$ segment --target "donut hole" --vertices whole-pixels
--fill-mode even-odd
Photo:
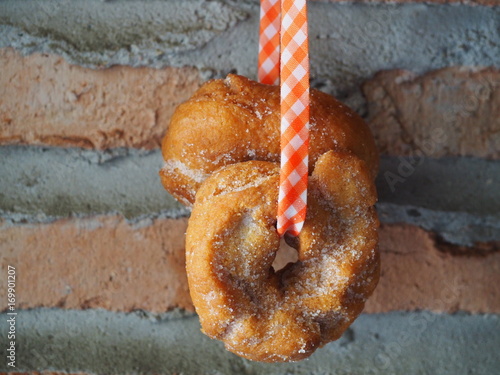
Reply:
[[[274,262],[273,260],[272,266],[275,272],[276,272],[284,268],[288,263],[294,263],[298,261],[298,250],[291,246],[286,242],[284,237],[281,237],[280,241],[280,245],[275,257]]]

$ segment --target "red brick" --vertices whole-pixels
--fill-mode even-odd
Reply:
[[[131,225],[120,217],[108,216],[83,219],[66,219],[47,224],[33,225],[12,225],[5,224],[0,227],[1,261],[2,275],[9,264],[16,267],[17,279],[16,295],[18,308],[24,309],[42,306],[57,307],[70,309],[103,308],[114,311],[127,311],[138,309],[161,312],[177,307],[192,310],[185,271],[184,236],[187,221],[170,219],[157,220],[147,225]],[[0,296],[5,295],[5,282],[0,287]],[[6,298],[0,299],[4,305]]]
[[[1,273],[5,275],[7,265],[15,265],[17,272],[17,307],[25,309],[43,306],[72,309],[103,308],[114,311],[127,311],[142,309],[154,312],[163,312],[176,307],[193,310],[188,290],[184,266],[184,236],[187,219],[161,219],[132,225],[120,217],[103,216],[83,219],[66,219],[47,224],[31,225],[13,225],[6,223],[0,224],[0,245],[2,249],[0,257]],[[382,265],[381,281],[366,308],[368,313],[420,309],[448,312],[462,310],[471,312],[500,313],[500,252],[498,246],[475,252],[475,248],[453,250],[454,246],[436,241],[436,236],[417,227],[408,225],[384,225],[380,231],[380,242]],[[0,287],[0,300],[5,301],[5,282]],[[6,302],[1,302],[0,311],[6,309]]]
[[[0,65],[2,69],[0,76],[0,144],[38,144],[58,146],[73,146],[102,149],[114,147],[127,147],[154,148],[159,147],[175,107],[190,97],[200,84],[199,72],[191,67],[180,68],[167,67],[163,69],[143,68],[135,68],[124,66],[115,66],[107,69],[95,70],[70,65],[61,57],[43,54],[35,54],[23,57],[12,49],[0,49]]]
[[[38,54],[23,57],[12,49],[0,49],[0,63],[2,67],[0,78],[0,144],[38,144],[58,146],[75,146],[102,149],[114,147],[158,148],[176,106],[191,96],[201,83],[197,69],[187,67],[157,69],[116,66],[108,69],[94,70],[71,65],[59,56]],[[435,157],[450,155],[467,155],[491,158],[500,158],[500,70],[493,68],[474,70],[457,67],[450,67],[419,76],[400,70],[381,72],[363,86],[369,109],[369,120],[380,148],[385,153],[397,155],[410,155],[419,151]]]
[[[470,248],[468,252],[464,252],[462,247],[455,247],[458,251],[450,251],[454,247],[449,244],[443,245],[435,240],[436,236],[417,227],[409,225],[384,225],[380,231],[380,244],[382,265],[380,282],[373,296],[366,305],[366,312],[384,312],[392,310],[409,310],[422,309],[443,312],[453,312],[461,310],[478,313],[500,313],[500,248],[489,249],[487,252]]]
[[[418,76],[406,71],[397,70],[381,72],[365,84],[363,89],[368,102],[369,115],[368,119],[380,150],[384,153],[395,155],[410,155],[418,153],[434,157],[440,157],[450,155],[471,156],[500,159],[500,70],[492,68],[480,69],[468,69],[461,67],[449,67]]]

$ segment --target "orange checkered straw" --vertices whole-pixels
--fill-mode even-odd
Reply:
[[[280,44],[280,37],[279,33],[280,27],[280,0],[261,0],[260,17],[259,45],[258,64],[258,79],[260,83],[275,85],[279,84]]]
[[[302,228],[306,215],[308,167],[309,119],[309,63],[308,32],[306,0],[282,0],[281,17],[281,61],[280,66],[281,94],[281,164],[280,185],[278,201],[278,220],[277,229],[279,234],[284,235],[287,231],[292,235],[297,236]]]
[[[259,64],[258,75],[260,83],[277,84],[280,80],[281,110],[281,170],[278,203],[277,231],[282,236],[287,232],[295,236],[299,234],[305,220],[307,200],[309,121],[309,66],[308,33],[306,0],[261,0],[261,17],[259,47]]]

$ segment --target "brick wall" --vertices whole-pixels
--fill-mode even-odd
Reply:
[[[224,351],[220,345],[201,335],[188,291],[184,266],[184,234],[189,213],[162,189],[157,172],[163,164],[159,147],[175,107],[189,97],[205,80],[235,72],[255,79],[258,17],[258,1],[101,1],[71,2],[65,1],[0,1],[0,310],[0,344],[8,349],[8,266],[16,268],[16,368],[10,367],[2,355],[0,371],[115,374],[148,373],[174,374],[293,373],[404,373],[489,374],[499,370],[500,320],[500,9],[496,0],[383,3],[310,1],[310,19],[312,84],[340,98],[368,120],[382,155],[378,180],[382,276],[377,290],[367,304],[364,314],[338,342],[332,343],[305,362],[279,366],[250,363]]]

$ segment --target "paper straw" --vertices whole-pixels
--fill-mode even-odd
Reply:
[[[281,110],[281,165],[277,220],[277,231],[282,236],[286,233],[297,236],[300,232],[306,217],[308,169],[309,113],[309,66],[308,33],[306,0],[261,0],[258,77],[261,83],[272,84],[280,84]]]
[[[302,228],[306,215],[308,168],[309,118],[309,66],[308,33],[306,0],[282,0],[281,17],[281,51],[280,82],[281,108],[281,168],[278,207],[277,229],[279,234],[284,235],[287,231],[292,235],[297,236]]]
[[[261,0],[260,17],[259,47],[258,64],[258,79],[260,83],[275,85],[279,84],[280,54],[280,38],[279,34],[280,28],[280,0]]]

